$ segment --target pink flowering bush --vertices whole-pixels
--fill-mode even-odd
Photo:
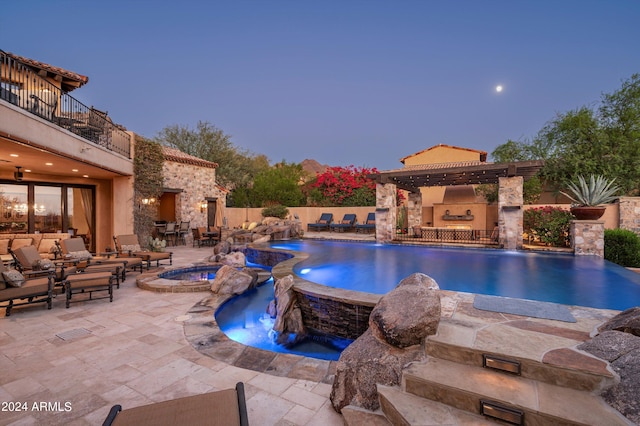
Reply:
[[[558,207],[545,206],[526,210],[524,212],[524,220],[523,224],[524,232],[531,234],[536,239],[545,244],[558,247],[566,247],[570,245],[570,221],[576,218],[568,211]]]

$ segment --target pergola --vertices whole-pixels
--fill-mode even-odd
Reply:
[[[500,177],[509,177],[522,176],[526,181],[537,174],[544,164],[542,160],[502,163],[489,163],[477,161],[416,165],[393,170],[379,172],[370,176],[375,179],[378,184],[395,184],[398,188],[413,192],[419,192],[420,187],[479,184],[497,184]]]
[[[395,232],[396,212],[396,203],[395,188],[399,188],[410,192],[410,204],[414,212],[409,214],[410,224],[421,225],[421,187],[485,184],[498,184],[499,243],[503,248],[516,249],[522,246],[522,183],[537,174],[544,164],[542,160],[502,163],[489,163],[478,161],[457,162],[409,166],[399,169],[379,172],[368,176],[377,182],[376,198],[376,239],[382,243],[392,239]]]

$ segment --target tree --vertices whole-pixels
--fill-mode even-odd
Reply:
[[[509,161],[539,159],[545,160],[545,164],[540,174],[543,180],[557,190],[565,187],[566,182],[573,180],[579,175],[602,175],[608,178],[615,178],[623,193],[629,195],[637,195],[640,189],[640,74],[635,74],[623,82],[621,88],[610,94],[603,94],[598,108],[594,109],[584,106],[564,113],[560,113],[546,124],[531,141],[521,142],[508,141],[495,149],[491,156],[498,161]]]
[[[250,204],[254,207],[264,207],[278,204],[290,207],[296,207],[304,204],[304,195],[301,189],[300,184],[303,173],[301,164],[287,163],[283,161],[270,168],[263,170],[255,176],[253,186],[249,192],[249,196]]]
[[[190,155],[206,160],[217,163],[216,176],[217,182],[229,189],[249,186],[256,174],[269,167],[269,162],[266,156],[252,154],[233,145],[230,135],[225,134],[222,130],[207,122],[198,121],[195,129],[191,129],[187,126],[173,125],[164,128],[155,139],[159,143],[175,148]]]

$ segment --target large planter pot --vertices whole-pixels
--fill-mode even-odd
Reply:
[[[601,218],[604,214],[607,208],[603,206],[580,206],[578,207],[573,207],[570,209],[571,213],[575,216],[577,220],[596,220]]]

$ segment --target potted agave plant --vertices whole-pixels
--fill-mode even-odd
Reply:
[[[620,188],[614,184],[615,178],[610,180],[601,175],[591,175],[588,181],[582,176],[577,176],[577,182],[571,182],[567,185],[569,192],[561,192],[573,201],[571,212],[578,220],[596,220],[603,216],[606,209],[604,205],[612,202],[617,198],[616,194]]]

